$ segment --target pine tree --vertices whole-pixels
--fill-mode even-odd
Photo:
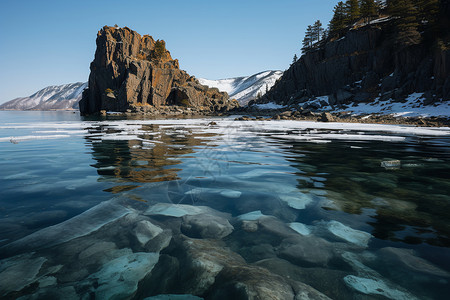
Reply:
[[[419,43],[421,39],[421,35],[418,31],[419,24],[417,18],[418,17],[417,10],[411,0],[399,0],[395,1],[388,1],[388,10],[391,15],[395,18],[395,23],[396,31],[395,40],[398,45],[403,46],[407,46]]]
[[[360,11],[359,1],[357,0],[347,0],[346,3],[345,2],[348,18],[348,19],[351,24],[358,20],[361,16]]]
[[[375,6],[378,13],[379,15],[381,11],[385,6],[386,1],[384,0],[375,0]]]
[[[320,41],[323,34],[324,30],[322,26],[322,24],[320,20],[317,20],[313,25],[312,30],[313,28],[313,40]]]
[[[369,23],[371,19],[372,19],[377,15],[377,11],[375,1],[373,0],[361,0],[361,5],[360,12],[361,10],[361,15],[366,21],[366,23]]]
[[[436,34],[439,29],[439,23],[438,25],[439,15],[439,0],[415,0],[414,3],[417,8],[418,12],[418,16],[419,26],[422,25],[427,34]]]
[[[331,20],[329,25],[329,29],[330,35],[335,35],[341,31],[342,30],[346,28],[348,22],[348,18],[345,4],[341,1],[334,7],[333,14],[333,16]]]
[[[325,29],[323,32],[322,40],[323,39],[324,40],[328,39],[329,35],[329,29]]]
[[[313,32],[313,27],[310,25],[308,25],[302,44],[302,51],[305,52],[306,52],[312,49],[313,37],[314,33]]]
[[[296,62],[297,62],[298,58],[296,54],[294,54],[292,65],[293,64]]]

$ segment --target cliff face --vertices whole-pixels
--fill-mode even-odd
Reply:
[[[443,50],[434,48],[424,43],[401,49],[395,47],[390,38],[392,24],[388,21],[348,31],[346,35],[338,40],[326,42],[317,49],[309,52],[304,55],[288,69],[277,83],[259,102],[264,103],[272,101],[283,104],[292,104],[301,103],[318,96],[328,96],[329,105],[338,105],[362,102],[369,102],[377,98],[381,101],[392,99],[401,101],[408,95],[415,92],[423,92],[427,103],[450,99],[450,50]]]
[[[89,87],[84,93],[79,105],[81,114],[93,114],[102,110],[123,112],[128,111],[137,111],[143,107],[158,107],[170,105],[176,105],[193,108],[202,111],[223,111],[233,107],[237,103],[229,101],[228,95],[216,89],[201,85],[196,79],[179,68],[178,60],[172,59],[170,52],[166,50],[164,41],[156,41],[150,36],[146,35],[142,36],[126,27],[118,28],[105,26],[98,33],[96,42],[97,46],[94,60],[90,67]]]

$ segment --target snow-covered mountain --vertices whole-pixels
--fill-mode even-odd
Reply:
[[[281,71],[264,71],[250,76],[225,79],[218,80],[198,79],[201,84],[217,88],[221,91],[224,91],[228,93],[230,97],[235,99],[242,105],[246,105],[249,101],[255,99],[261,92],[261,96],[265,94],[266,90],[271,88],[275,84],[276,80],[282,76],[283,72]]]
[[[78,110],[78,102],[81,98],[83,89],[87,88],[87,83],[76,82],[76,83],[47,87],[39,91],[28,97],[23,97],[17,98],[0,105],[0,109],[5,110],[42,110],[65,109],[73,109]],[[270,89],[281,76],[284,73],[280,71],[266,71],[250,76],[216,80],[199,79],[201,84],[217,88],[228,93],[230,97],[235,99],[242,105],[247,104],[250,100],[255,99],[261,92],[261,96],[265,94],[266,89]]]
[[[74,83],[47,87],[39,91],[28,97],[23,97],[17,98],[0,105],[0,109],[7,110],[42,110],[65,109],[74,109],[78,110],[78,102],[81,98],[83,90],[87,87],[87,83],[76,82],[78,83]]]

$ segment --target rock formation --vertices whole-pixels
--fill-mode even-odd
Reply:
[[[392,21],[385,17],[385,20],[348,31],[344,36],[338,39],[329,39],[316,48],[308,52],[289,68],[271,90],[257,102],[261,103],[274,102],[287,105],[303,103],[318,96],[328,96],[328,101],[331,106],[364,102],[370,102],[376,99],[383,101],[389,100],[402,101],[413,93],[424,93],[424,104],[431,104],[438,101],[450,99],[450,50],[448,46],[439,47],[427,41],[404,48],[398,48],[392,40]]]
[[[230,101],[227,94],[216,89],[201,85],[194,77],[179,69],[178,60],[172,59],[170,52],[166,50],[164,41],[160,40],[155,41],[151,36],[147,35],[142,36],[126,27],[120,28],[104,26],[98,33],[96,42],[97,46],[94,60],[90,65],[91,73],[89,79],[89,87],[85,91],[79,104],[81,114],[86,115],[106,111],[132,112],[141,111],[151,111],[160,107],[175,105],[205,112],[214,112],[225,111],[239,104],[234,101]]]

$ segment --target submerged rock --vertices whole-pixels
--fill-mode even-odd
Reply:
[[[305,236],[311,234],[311,229],[306,225],[301,223],[295,222],[289,224],[289,227],[298,233]]]
[[[255,232],[257,231],[259,226],[257,221],[245,220],[243,221],[242,222],[241,227],[244,231],[251,232]]]
[[[217,277],[211,292],[207,297],[211,299],[233,299],[231,298],[245,299],[330,299],[309,286],[299,282],[287,281],[280,276],[274,274],[263,268],[252,266],[233,266],[225,269]]]
[[[233,199],[240,198],[242,192],[234,190],[228,189],[205,188],[194,188],[184,193],[186,194],[184,195],[194,195],[197,197],[201,198],[205,198],[210,197],[214,195],[219,195],[224,197]]]
[[[220,216],[227,217],[228,215],[215,210],[209,207],[205,206],[197,206],[180,204],[158,203],[147,209],[144,213],[146,215],[159,215],[173,217],[182,217],[188,215],[211,214]]]
[[[418,299],[409,292],[409,291],[385,278],[383,278],[381,274],[367,266],[361,261],[363,259],[372,261],[377,258],[373,254],[366,252],[359,255],[354,253],[346,252],[342,254],[342,258],[348,262],[357,273],[357,276],[349,275],[344,278],[345,283],[350,287],[364,294],[371,295],[382,295],[393,300],[402,299],[408,299],[415,300]]]
[[[163,232],[163,228],[162,230],[159,226],[157,226],[146,220],[145,220],[138,222],[133,231],[137,239],[141,244],[143,247],[149,241],[151,240]]]
[[[307,205],[311,203],[313,200],[311,196],[307,194],[300,193],[297,195],[282,195],[284,194],[279,195],[279,198],[288,204],[291,208],[302,210],[300,209],[305,209]]]
[[[300,236],[298,235],[293,237],[284,239],[277,252],[278,256],[298,265],[307,267],[318,266],[327,266],[329,261],[334,257],[333,248],[332,244],[321,238],[314,236]]]
[[[106,256],[106,253],[109,253],[117,249],[116,245],[112,242],[103,241],[99,241],[94,243],[78,254],[78,259],[84,262],[88,261],[89,260],[97,260]]]
[[[47,260],[43,257],[33,258],[31,254],[24,254],[0,261],[0,297],[5,297],[8,293],[20,291],[40,278],[38,275],[43,265]]]
[[[160,255],[156,253],[131,253],[112,260],[104,265],[101,270],[89,276],[89,281],[95,282],[93,291],[98,299],[123,299],[132,296],[137,290],[139,281],[143,279],[151,271],[158,261]]]
[[[15,254],[27,251],[35,251],[42,248],[46,248],[60,244],[74,239],[78,237],[85,236],[97,230],[101,227],[130,213],[130,209],[118,204],[113,200],[103,202],[79,215],[72,218],[59,224],[45,228],[25,237],[0,248],[4,254],[8,255]]]
[[[349,273],[344,271],[326,268],[318,268],[310,267],[304,268],[293,264],[283,259],[277,258],[270,258],[261,260],[255,263],[258,266],[263,267],[278,275],[306,284],[325,294],[332,299],[355,299],[354,294],[345,284],[341,279]]]
[[[172,294],[166,294],[164,295],[158,295],[150,297],[148,297],[142,300],[202,300],[204,299],[193,295],[187,294],[182,295]]]
[[[349,242],[362,247],[367,247],[369,241],[372,235],[366,232],[353,229],[337,221],[331,220],[333,221],[328,222],[326,226],[329,231],[336,236],[341,238]]]
[[[450,274],[434,265],[424,259],[417,256],[414,250],[410,249],[406,249],[390,247],[386,247],[379,250],[379,257],[386,265],[390,265],[393,272],[401,270],[406,273],[416,273],[434,276],[439,277],[450,278]]]
[[[254,221],[260,219],[260,218],[266,216],[262,214],[261,211],[254,211],[252,212],[251,212],[237,216],[237,219],[243,221]]]
[[[389,287],[384,281],[380,279],[376,279],[366,278],[350,275],[344,277],[344,282],[350,287],[364,294],[369,295],[381,295],[387,298],[395,300],[415,300],[419,299],[409,293],[398,290],[394,288]]]
[[[228,198],[238,198],[240,197],[242,193],[240,191],[228,190],[224,190],[220,192],[220,196],[221,195]]]
[[[145,285],[149,285],[148,293],[153,294],[173,293],[190,294],[210,299],[330,299],[311,287],[305,284],[287,279],[272,273],[266,269],[256,266],[247,264],[243,258],[226,247],[224,243],[218,240],[182,238],[174,241],[162,257],[151,276],[145,280]],[[162,274],[166,275],[161,284],[159,279]]]
[[[185,234],[191,237],[196,237],[216,239],[220,239],[228,235],[233,231],[234,227],[229,223],[227,219],[218,216],[214,216],[209,214],[201,214],[197,215],[187,215],[183,217],[181,227],[181,231]]]
[[[52,299],[76,300],[78,300],[81,298],[77,293],[76,290],[73,286],[51,286],[42,288],[40,285],[40,289],[34,293],[30,295],[22,296],[16,300],[31,300]]]

